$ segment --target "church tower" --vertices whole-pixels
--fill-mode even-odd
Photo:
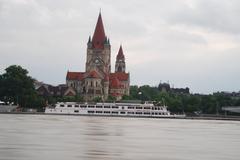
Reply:
[[[122,45],[121,45],[118,52],[116,59],[115,68],[115,72],[121,72],[125,73],[126,66],[125,61],[125,57],[123,53]]]
[[[106,35],[105,34],[104,28],[102,20],[101,14],[100,12],[98,18],[92,40],[90,36],[87,45],[87,55],[86,68],[86,72],[91,72],[89,71],[95,70],[101,74],[102,76],[103,79],[104,77],[104,75],[109,74],[111,70],[111,65],[110,61],[111,53],[111,47],[110,42]]]

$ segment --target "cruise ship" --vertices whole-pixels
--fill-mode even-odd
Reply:
[[[169,113],[171,112],[167,110],[167,106],[156,106],[152,103],[143,103],[145,104],[137,103],[87,103],[65,102],[59,102],[54,105],[48,106],[46,107],[45,112],[47,114],[55,114],[76,115],[87,115],[106,116],[137,117],[165,117],[169,117],[178,118],[185,117],[185,115],[173,115]]]

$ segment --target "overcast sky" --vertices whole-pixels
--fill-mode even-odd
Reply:
[[[100,8],[101,8],[105,31],[111,42],[112,48],[112,71],[114,68],[115,58],[120,45],[123,44],[123,49],[126,59],[127,69],[130,73],[131,79],[131,85],[137,84],[138,85],[148,84],[154,86],[158,85],[159,81],[168,82],[175,87],[190,87],[191,92],[196,93],[211,93],[217,91],[240,91],[240,0],[234,0],[123,0],[119,1],[107,0],[90,0],[86,1],[80,0],[0,0],[0,72],[3,73],[5,68],[13,64],[21,65],[29,71],[31,76],[43,82],[55,85],[65,82],[66,74],[67,70],[72,71],[85,71],[86,51],[88,36],[93,34]]]

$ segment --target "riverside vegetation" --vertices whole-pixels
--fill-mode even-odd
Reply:
[[[184,94],[169,92],[163,92],[158,89],[158,87],[153,87],[148,85],[138,86],[130,86],[130,96],[123,96],[123,100],[128,100],[151,101],[155,101],[163,105],[167,105],[169,110],[174,113],[180,113],[184,112],[188,114],[199,113],[207,114],[211,114],[222,113],[221,108],[223,106],[229,106],[240,105],[240,99],[231,97],[223,94],[219,92],[219,93],[205,95],[197,94]],[[39,112],[43,110],[47,103],[52,105],[58,101],[70,101],[81,102],[84,100],[79,94],[74,97],[56,97],[52,96],[44,97],[38,95],[34,87],[34,79],[28,75],[28,71],[20,66],[13,65],[6,68],[4,73],[0,75],[0,100],[5,102],[17,104],[21,107],[26,108],[37,108]],[[109,96],[108,101],[115,101],[115,97]],[[98,97],[93,100],[96,102],[100,102],[102,98]]]

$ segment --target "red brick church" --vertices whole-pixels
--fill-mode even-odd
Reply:
[[[85,72],[72,72],[68,71],[66,77],[66,85],[75,89],[77,93],[83,96],[85,100],[92,100],[97,97],[99,97],[103,100],[106,100],[110,95],[114,97],[119,101],[123,95],[129,95],[130,79],[130,75],[126,71],[125,57],[123,51],[122,46],[120,46],[118,53],[116,57],[115,68],[115,72],[111,74],[111,46],[109,38],[105,34],[102,18],[100,12],[97,22],[94,33],[92,39],[90,35],[87,45],[87,54],[86,61]]]

